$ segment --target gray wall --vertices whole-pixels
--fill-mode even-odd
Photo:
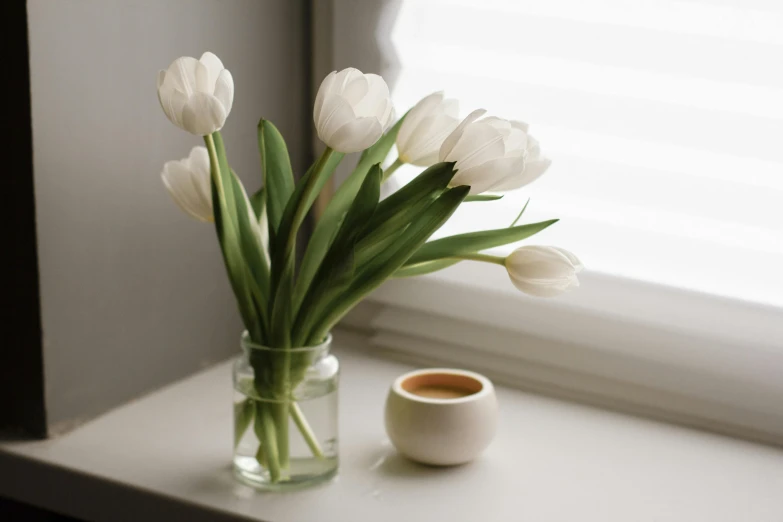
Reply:
[[[55,432],[237,352],[241,327],[222,264],[213,227],[192,221],[177,209],[162,186],[159,175],[163,162],[184,157],[201,139],[176,128],[163,115],[156,97],[156,73],[177,57],[213,50],[233,73],[236,91],[233,111],[224,130],[230,160],[250,190],[260,185],[255,130],[260,115],[273,120],[287,139],[295,169],[300,173],[308,139],[305,79],[303,1],[175,0],[159,1],[97,0],[28,0],[29,18],[35,190],[36,194],[47,407],[50,426]]]

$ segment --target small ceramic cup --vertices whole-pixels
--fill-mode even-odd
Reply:
[[[399,452],[412,460],[431,465],[454,465],[466,463],[474,459],[489,445],[496,431],[498,408],[494,387],[489,379],[474,372],[452,369],[427,369],[406,373],[395,380],[388,394],[385,410],[385,423],[387,434]]]

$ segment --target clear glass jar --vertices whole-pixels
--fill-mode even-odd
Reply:
[[[338,397],[339,365],[336,357],[329,353],[332,337],[328,336],[325,342],[317,346],[291,349],[276,349],[254,344],[245,331],[241,340],[242,354],[236,361],[233,368],[235,437],[233,464],[235,476],[244,483],[263,489],[281,489],[300,486],[325,480],[335,475],[338,467]]]

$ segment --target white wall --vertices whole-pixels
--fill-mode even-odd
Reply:
[[[176,208],[161,184],[159,173],[165,160],[182,158],[201,140],[172,126],[160,110],[155,89],[157,71],[181,55],[199,56],[206,49],[215,52],[232,72],[236,88],[234,108],[224,131],[231,163],[252,190],[260,181],[255,127],[260,115],[273,120],[287,139],[295,170],[301,172],[307,144],[305,93],[304,26],[300,1],[168,0],[164,2],[115,0],[28,0],[34,160],[47,401],[49,426],[84,419],[238,351],[240,324],[211,226],[190,220]]]

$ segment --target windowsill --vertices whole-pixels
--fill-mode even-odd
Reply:
[[[501,422],[496,440],[478,461],[462,467],[440,469],[417,466],[398,457],[385,437],[381,415],[389,382],[409,367],[362,352],[366,340],[353,333],[339,332],[335,338],[343,370],[341,385],[341,476],[327,485],[288,494],[262,494],[234,482],[229,471],[232,419],[229,363],[221,364],[113,411],[58,438],[45,441],[0,443],[0,495],[86,520],[260,520],[274,522],[335,522],[403,520],[496,521],[518,520],[643,521],[779,521],[783,513],[779,492],[783,491],[783,450],[550,399],[500,387]]]

